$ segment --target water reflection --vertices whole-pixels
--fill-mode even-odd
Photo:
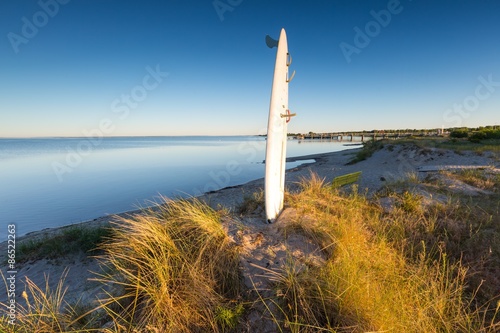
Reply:
[[[59,139],[0,139],[0,228],[5,231],[8,223],[16,223],[19,235],[32,231],[88,220],[104,215],[130,210],[146,204],[160,194],[165,196],[196,195],[203,192],[244,183],[264,176],[265,140],[261,137],[164,137],[160,138],[106,138],[89,153],[81,157],[80,163],[76,163],[59,177],[54,170],[54,163],[67,165],[68,154],[76,151],[83,138]],[[300,144],[295,140],[289,140],[287,156],[298,156],[346,149],[340,142],[317,142],[309,144]],[[303,162],[295,162],[286,165],[290,168]]]

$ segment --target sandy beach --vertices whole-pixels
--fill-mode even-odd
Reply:
[[[359,191],[371,197],[386,185],[407,178],[410,173],[422,180],[430,174],[438,174],[441,169],[481,168],[493,173],[500,173],[500,160],[497,154],[489,152],[482,153],[464,152],[430,148],[420,148],[413,144],[397,145],[386,144],[383,149],[377,151],[368,159],[351,165],[347,164],[357,153],[360,149],[355,149],[339,152],[297,157],[295,161],[315,159],[315,163],[308,163],[287,171],[286,184],[289,191],[294,191],[302,178],[308,178],[311,172],[318,174],[328,184],[337,176],[358,171],[363,172],[358,184]],[[256,211],[243,216],[236,213],[236,209],[245,197],[262,190],[264,183],[262,178],[244,184],[208,193],[199,198],[215,208],[225,207],[235,216],[234,221],[227,221],[225,227],[234,240],[244,248],[241,263],[246,285],[250,290],[254,287],[265,291],[268,282],[258,275],[263,272],[259,267],[273,268],[283,262],[285,254],[281,231],[282,224],[286,223],[288,211],[286,207],[278,222],[270,225],[265,223],[265,218],[262,211]],[[61,275],[66,274],[65,283],[67,287],[66,298],[71,301],[77,301],[83,304],[91,304],[102,291],[102,285],[91,280],[100,267],[96,259],[80,254],[51,260],[45,259],[19,264],[17,268],[17,293],[19,302],[21,293],[26,288],[23,282],[27,277],[43,289],[48,278],[50,287],[54,289]],[[248,331],[270,332],[274,329],[271,324],[258,320],[263,310],[256,307],[248,316]],[[288,240],[288,246],[294,249],[294,256],[305,256],[314,250],[306,240],[297,238]],[[456,181],[449,181],[448,186],[469,195],[488,195],[487,191]],[[66,227],[33,232],[17,239],[17,245],[27,241],[56,234]],[[87,226],[108,225],[116,216],[105,216],[82,224]],[[5,285],[0,284],[0,302],[5,303],[7,299]],[[7,251],[7,243],[1,243],[2,262]],[[136,211],[120,214],[122,216],[139,213]],[[437,195],[428,194],[429,198],[439,199]],[[427,195],[423,190],[422,195]]]

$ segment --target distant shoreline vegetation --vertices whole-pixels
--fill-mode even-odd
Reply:
[[[460,127],[429,129],[393,129],[375,130],[349,131],[325,132],[291,133],[287,133],[288,137],[292,137],[297,139],[320,138],[330,138],[339,135],[349,136],[352,135],[357,136],[362,135],[371,136],[377,138],[395,138],[442,137],[454,139],[467,139],[472,142],[478,143],[483,140],[495,139],[500,139],[500,125],[488,125],[490,126],[470,127]]]

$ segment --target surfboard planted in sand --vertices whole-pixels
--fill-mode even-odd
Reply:
[[[292,60],[288,50],[286,32],[282,28],[278,42],[270,37],[266,35],[266,44],[271,48],[277,46],[277,50],[272,89],[268,122],[266,148],[265,171],[265,201],[266,219],[271,224],[283,210],[286,158],[287,132],[287,124],[295,114],[291,113],[288,107],[288,84],[293,78],[295,71],[290,75],[288,70]]]

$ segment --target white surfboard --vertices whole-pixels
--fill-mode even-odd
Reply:
[[[278,46],[276,57],[269,113],[267,135],[265,167],[265,206],[267,222],[271,223],[276,219],[283,209],[284,197],[287,133],[287,124],[295,114],[291,114],[288,105],[288,84],[292,79],[295,72],[289,77],[288,69],[291,62],[291,58],[288,51],[286,32],[282,29],[280,35],[279,40],[275,41],[267,35],[266,40],[266,44],[270,47]]]

